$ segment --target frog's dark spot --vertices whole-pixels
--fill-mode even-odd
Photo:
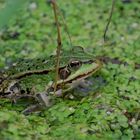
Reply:
[[[0,95],[4,97],[5,96],[6,98],[6,96],[11,94],[11,92],[4,92],[6,93],[3,92],[1,93],[0,94]]]
[[[21,90],[21,94],[24,94],[25,92],[25,90]]]
[[[42,60],[42,63],[47,64],[48,62],[48,60],[44,60],[46,59]]]
[[[97,75],[96,74],[96,78],[99,78],[101,76]]]
[[[135,69],[140,69],[140,64],[136,63],[135,64]]]
[[[124,7],[121,6],[119,7],[120,11],[124,11]]]
[[[28,64],[27,62],[27,66],[30,66],[29,62]]]
[[[31,90],[28,88],[26,88],[27,95],[28,94],[30,94]]]
[[[41,61],[44,62],[46,60],[44,59]]]
[[[50,55],[50,58],[53,58],[54,56],[55,55]]]
[[[0,77],[0,85],[4,80],[4,78]]]
[[[40,58],[35,59],[38,61],[40,61]]]
[[[43,12],[42,17],[47,17],[47,15],[48,14],[44,13]]]
[[[37,65],[36,68],[37,69],[41,68]]]
[[[41,72],[39,73],[41,74],[48,74],[49,71],[45,70]]]
[[[31,70],[31,68],[29,66],[27,70]]]

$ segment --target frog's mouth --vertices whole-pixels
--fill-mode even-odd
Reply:
[[[60,85],[63,83],[65,84],[74,82],[75,81],[84,79],[88,77],[97,71],[102,67],[102,63],[98,60],[94,61],[92,63],[88,64],[88,63],[83,65],[74,73],[70,75],[67,79],[58,81],[57,85],[59,86]]]

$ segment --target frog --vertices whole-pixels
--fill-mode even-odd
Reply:
[[[38,102],[38,104],[33,106],[29,107],[22,112],[26,113],[31,112],[35,110],[42,107],[42,108],[46,108],[51,106],[50,100],[51,100],[57,97],[66,97],[70,92],[73,89],[79,85],[84,85],[84,80],[88,77],[89,77],[101,69],[102,65],[101,61],[97,59],[95,59],[93,55],[87,52],[80,46],[75,46],[70,50],[64,50],[61,52],[60,59],[59,72],[58,74],[59,76],[56,84],[54,81],[56,75],[55,66],[55,61],[56,55],[52,55],[48,57],[44,58],[40,58],[25,60],[24,59],[18,62],[13,64],[10,68],[4,71],[0,76],[0,97],[6,97],[11,99],[21,97],[31,97],[35,98]],[[56,92],[55,89],[55,83],[56,85]]]

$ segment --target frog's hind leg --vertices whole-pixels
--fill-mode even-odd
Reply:
[[[53,96],[49,96],[46,92],[41,92],[43,93],[39,93],[35,95],[35,97],[38,102],[35,104],[28,107],[24,110],[21,112],[25,115],[28,115],[34,112],[41,112],[41,111],[50,107],[54,104],[54,102],[53,98],[54,100]]]
[[[21,94],[17,95],[14,96],[14,94],[11,98],[12,104],[16,104],[19,100],[25,99],[27,103],[27,99],[31,101],[34,101],[32,100],[37,101],[35,96],[34,95],[24,94],[19,95]]]

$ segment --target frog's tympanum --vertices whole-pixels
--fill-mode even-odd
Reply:
[[[56,59],[55,55],[52,55],[46,58],[38,58],[27,60],[22,60],[18,62],[13,64],[11,67],[0,74],[0,97],[6,97],[14,100],[23,96],[34,97],[39,103],[39,105],[32,106],[31,108],[27,108],[24,112],[25,113],[29,112],[30,109],[34,111],[36,109],[34,108],[39,108],[39,106],[43,106],[48,107],[50,106],[50,98],[51,96],[55,97],[56,96],[58,97],[67,96],[67,92],[68,93],[77,86],[82,83],[84,83],[84,79],[90,76],[96,72],[101,68],[102,64],[99,60],[94,59],[93,55],[88,53],[84,51],[82,47],[76,46],[71,50],[67,51],[66,50],[61,53],[60,59],[59,74],[59,78],[57,82],[56,91],[54,95],[54,89],[55,69],[55,65]]]

